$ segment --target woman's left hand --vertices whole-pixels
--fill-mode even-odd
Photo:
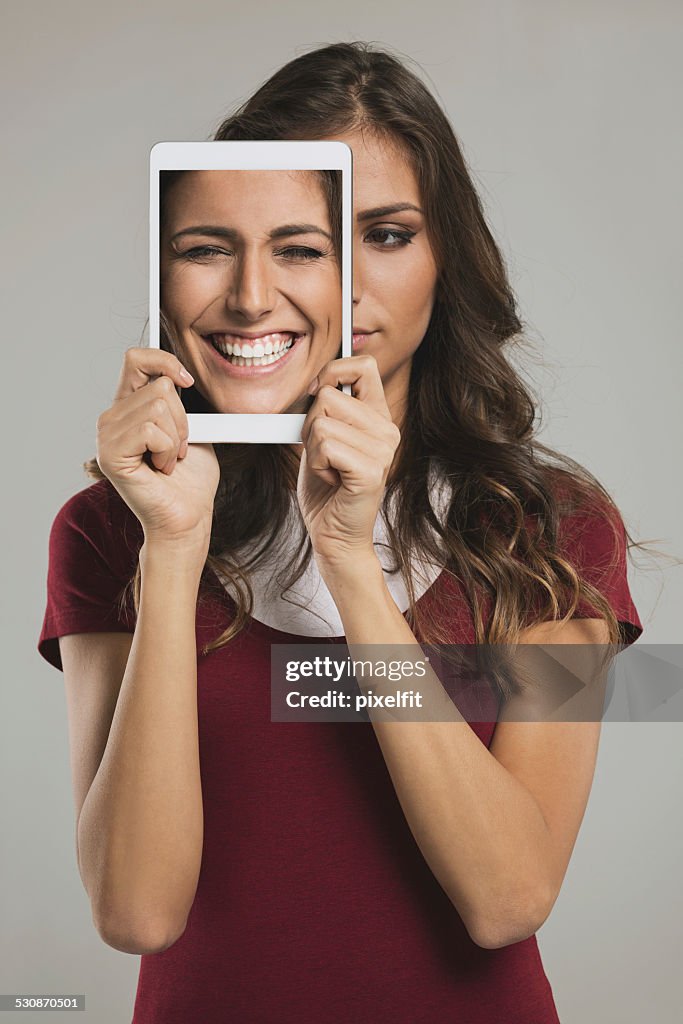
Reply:
[[[368,354],[332,360],[325,365],[318,376],[318,388],[302,428],[303,447],[298,479],[297,496],[318,565],[347,567],[355,560],[376,557],[373,544],[373,529],[383,496],[386,482],[401,436],[388,408],[376,360]],[[352,395],[336,389],[337,384],[352,384]]]

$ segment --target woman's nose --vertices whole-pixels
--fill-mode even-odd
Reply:
[[[258,253],[245,252],[239,259],[229,287],[226,302],[227,308],[242,315],[248,320],[256,320],[269,312],[273,307],[273,289],[265,259],[261,260]]]

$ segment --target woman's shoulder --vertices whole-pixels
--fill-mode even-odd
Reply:
[[[629,536],[627,532],[624,516],[614,500],[597,490],[588,498],[577,500],[574,493],[562,488],[557,492],[558,506],[556,554],[576,572],[587,583],[594,587],[610,605],[630,642],[636,639],[644,630],[631,593],[628,575]],[[596,613],[589,602],[582,598],[576,613],[577,617],[593,618]]]
[[[599,487],[583,486],[571,475],[560,469],[548,473],[546,478],[554,501],[554,527],[551,531],[547,510],[533,512],[528,505],[524,508],[525,552],[532,548],[541,557],[552,550],[556,566],[570,567],[583,581],[596,589],[611,606],[627,637],[632,641],[642,633],[643,627],[631,593],[628,576],[629,537],[622,512],[608,493]],[[585,598],[577,606],[576,617],[601,617]],[[485,534],[490,524],[490,510],[485,507],[481,509],[481,523]],[[442,504],[447,503],[447,481],[442,481]],[[516,552],[515,557],[526,559],[528,554]]]
[[[84,488],[76,492],[67,499],[58,511],[56,518],[60,518],[83,521],[84,518],[93,523],[100,520],[112,523],[131,519],[139,522],[107,477],[91,483]]]
[[[50,532],[50,550],[51,560],[72,552],[87,550],[98,554],[113,568],[118,566],[125,573],[132,558],[136,558],[143,539],[142,527],[137,518],[123,500],[109,480],[105,478],[97,481],[80,490],[67,499],[55,515]]]
[[[57,512],[50,531],[45,614],[38,644],[39,653],[55,667],[62,669],[58,638],[67,634],[91,632],[130,632],[134,627],[134,617],[126,588],[134,574],[143,534],[140,523],[107,479],[96,482],[72,495]]]
[[[626,544],[626,534],[623,516],[616,504],[605,494],[596,489],[589,494],[584,490],[577,490],[573,480],[566,472],[553,467],[554,471],[548,471],[551,492],[556,506],[557,548],[578,557],[595,554],[605,555],[607,551],[618,558],[623,555]],[[454,493],[453,479],[431,458],[429,465],[428,488],[433,509],[441,516],[448,508]],[[538,513],[529,511],[527,507],[523,509],[525,526],[533,534],[537,534],[539,528]],[[483,504],[480,510],[480,521],[483,528],[487,528],[491,522],[491,509]]]
[[[565,476],[561,475],[558,479],[554,493],[557,504],[557,536],[558,548],[565,554],[584,562],[620,561],[626,557],[627,537],[623,515],[614,501],[604,492],[594,489],[587,494],[584,490],[578,492],[567,483]]]
[[[90,513],[91,514],[108,510],[112,505],[116,506],[116,499],[127,508],[108,478],[102,478],[91,483],[75,492],[64,502],[57,515],[71,516]]]

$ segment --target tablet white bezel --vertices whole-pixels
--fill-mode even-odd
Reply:
[[[340,170],[342,174],[342,356],[352,356],[352,151],[345,143],[334,141],[277,141],[159,142],[150,150],[150,254],[149,347],[160,348],[159,193],[159,171],[167,170],[251,169],[255,170],[294,169]],[[238,414],[188,413],[189,442],[211,442],[300,443],[305,414]],[[343,385],[343,391],[351,393],[350,385]]]

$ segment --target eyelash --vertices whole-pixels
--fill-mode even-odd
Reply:
[[[289,258],[311,261],[324,257],[328,253],[307,247],[290,247],[286,249],[277,251],[274,255],[280,255]],[[191,249],[181,255],[182,257],[191,260],[196,260],[217,255],[231,255],[223,250],[210,246],[202,246]]]

